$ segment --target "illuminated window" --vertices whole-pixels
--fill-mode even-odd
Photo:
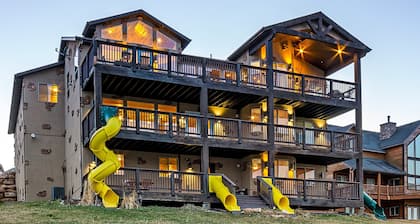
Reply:
[[[160,158],[159,159],[159,170],[170,171],[177,171],[178,169],[178,163],[177,158],[166,157],[162,157]],[[169,173],[164,172],[160,172],[159,175],[161,177],[169,177]]]
[[[123,37],[122,30],[122,25],[120,24],[118,25],[110,26],[102,29],[101,32],[101,38],[113,40],[122,41]]]
[[[134,21],[130,22],[127,22],[127,42],[132,43],[145,45],[149,46],[153,46],[153,28],[150,26],[140,21]]]
[[[107,106],[122,107],[123,107],[123,100],[119,99],[107,98],[103,98],[103,101],[102,105]]]
[[[120,165],[120,169],[115,172],[116,175],[124,175],[124,170],[121,170],[122,167],[123,169],[125,165],[124,158],[124,154],[116,154],[117,158],[118,162],[119,160]]]
[[[251,121],[256,122],[261,122],[261,109],[259,108],[252,108],[251,111]]]
[[[177,50],[177,42],[172,39],[164,34],[158,31],[156,33],[156,40],[158,48],[163,49],[168,49]]]
[[[39,84],[39,92],[38,99],[40,102],[57,103],[58,101],[58,94],[59,90],[58,89],[58,85],[54,84]]]
[[[258,176],[262,176],[262,163],[261,159],[252,159],[252,178],[257,178]]]

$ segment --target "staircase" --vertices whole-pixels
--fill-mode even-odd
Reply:
[[[254,208],[266,208],[270,207],[258,196],[242,195],[236,195],[238,205],[239,205],[241,209]]]

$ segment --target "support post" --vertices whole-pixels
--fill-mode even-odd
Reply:
[[[97,130],[102,126],[101,121],[101,115],[100,111],[102,103],[102,73],[100,73],[95,70],[94,73],[94,78],[93,82],[94,86],[94,104],[95,124],[95,130]]]
[[[378,205],[381,206],[381,181],[382,183],[381,178],[381,173],[379,172],[378,171],[377,176],[377,201]],[[389,194],[386,195],[389,196]]]
[[[267,128],[269,149],[268,150],[268,175],[274,178],[274,162],[275,156],[274,149],[275,149],[274,145],[275,141],[274,136],[275,136],[274,131],[274,109],[273,82],[273,53],[272,38],[265,42],[266,48],[266,55],[267,73],[267,77],[266,81],[269,93],[267,99],[267,121],[268,123]]]
[[[355,127],[357,135],[357,151],[358,155],[356,161],[357,176],[357,180],[360,184],[359,185],[359,190],[360,200],[363,204],[363,179],[364,181],[363,174],[363,154],[362,147],[363,149],[362,136],[362,105],[361,98],[362,100],[361,93],[362,95],[361,88],[361,65],[360,56],[357,52],[353,55],[354,71],[354,80],[356,84],[356,102],[357,106],[355,112]],[[361,207],[360,212],[362,214],[364,210],[364,207]]]
[[[209,196],[208,173],[209,163],[209,157],[208,134],[208,91],[207,87],[201,87],[200,98],[200,112],[203,117],[201,119],[201,134],[202,142],[203,146],[201,152],[201,170],[200,170],[203,174],[203,178],[202,183],[203,193],[205,197],[204,202],[207,202],[207,200]]]

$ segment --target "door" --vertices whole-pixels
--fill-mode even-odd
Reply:
[[[408,206],[407,209],[408,212],[407,217],[408,220],[418,220],[419,218],[419,207],[414,207]]]
[[[315,144],[315,132],[312,130],[306,130],[305,133],[305,144],[307,144],[311,145]],[[314,124],[311,122],[305,121],[304,123],[304,127],[307,128],[312,129],[314,128]]]

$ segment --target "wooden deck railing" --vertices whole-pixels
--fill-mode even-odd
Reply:
[[[123,107],[119,107],[118,112],[119,116],[122,121],[122,129],[135,131],[136,133],[145,132],[151,132],[166,135],[170,137],[175,136],[202,137],[201,123],[203,116],[198,114],[186,113],[173,113]],[[278,125],[274,125],[274,139],[276,144],[283,144],[304,149],[314,147],[325,151],[344,152],[355,152],[356,146],[357,134],[342,132],[337,132],[321,129],[314,129],[290,126]],[[236,119],[217,117],[208,117],[208,126],[207,133],[209,139],[217,139],[235,141],[239,143],[246,141],[268,142],[268,124],[266,123],[248,121]],[[94,120],[93,110],[91,110],[83,121],[83,138],[86,145],[93,130]]]
[[[271,85],[268,70],[267,68],[250,66],[235,62],[180,54],[164,51],[150,49],[133,45],[129,45],[100,40],[94,40],[82,64],[82,83],[89,79],[90,72],[95,63],[111,64],[118,66],[130,67],[134,70],[142,70],[174,76],[180,76],[203,79],[205,82],[209,81],[253,88],[266,88]],[[276,90],[297,93],[303,95],[309,95],[342,100],[347,101],[356,101],[356,84],[351,82],[329,79],[321,77],[276,70],[273,70],[272,86]]]
[[[273,182],[276,187],[282,192],[282,194],[291,198],[301,198],[305,200],[310,199],[326,199],[334,201],[335,200],[360,200],[359,189],[359,182],[345,182],[330,180],[303,179],[285,178],[273,178]]]
[[[111,188],[123,191],[130,191],[135,190],[138,192],[152,192],[169,193],[174,196],[177,193],[191,193],[195,194],[203,192],[202,183],[203,174],[196,172],[189,172],[173,171],[137,168],[121,168],[105,179],[105,183],[108,184]]]
[[[364,191],[370,195],[378,195],[378,191],[380,191],[380,195],[383,196],[387,197],[390,196],[396,196],[406,194],[404,185],[397,185],[393,186],[389,185],[380,185],[368,184],[364,184]]]

